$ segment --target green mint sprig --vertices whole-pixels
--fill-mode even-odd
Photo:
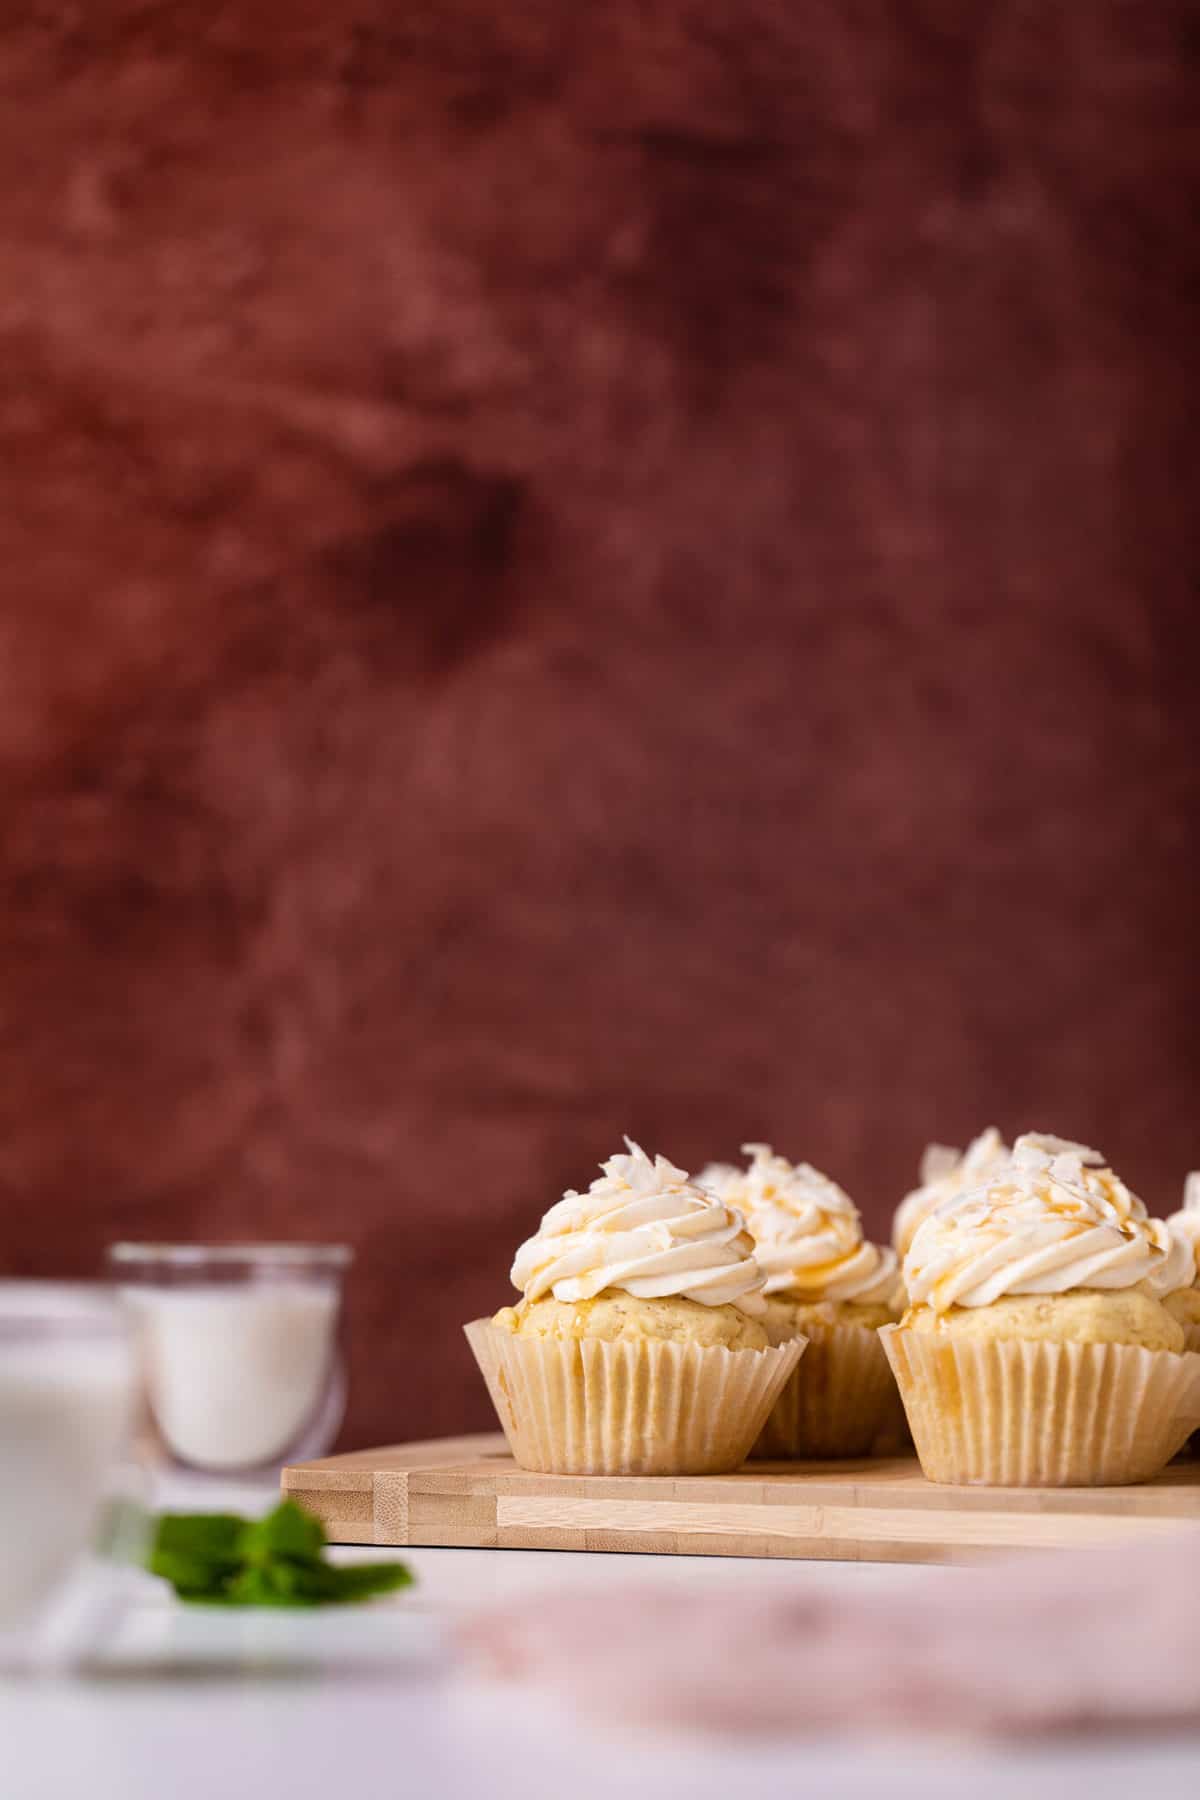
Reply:
[[[261,1519],[253,1522],[232,1514],[161,1514],[157,1523],[146,1567],[172,1585],[180,1599],[192,1603],[238,1607],[310,1607],[361,1602],[409,1586],[414,1579],[408,1567],[399,1561],[337,1566],[325,1560],[326,1535],[322,1523],[292,1500],[286,1500]]]

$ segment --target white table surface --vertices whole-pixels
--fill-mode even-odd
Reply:
[[[1113,1739],[1021,1749],[922,1739],[819,1739],[790,1743],[629,1737],[578,1728],[539,1697],[469,1681],[453,1666],[447,1624],[483,1602],[525,1604],[560,1584],[601,1587],[637,1576],[712,1588],[756,1576],[797,1589],[842,1592],[887,1586],[912,1591],[916,1608],[923,1583],[956,1580],[956,1571],[894,1566],[427,1548],[406,1553],[419,1579],[415,1590],[365,1608],[313,1613],[223,1613],[184,1608],[149,1577],[139,1584],[99,1670],[85,1676],[0,1679],[0,1798],[12,1800],[237,1800],[244,1796],[364,1800],[481,1795],[493,1800],[606,1800],[615,1795],[708,1800],[803,1795],[805,1800],[916,1799],[1126,1800],[1144,1790],[1158,1800],[1195,1800],[1200,1791],[1200,1732],[1163,1741]],[[271,1494],[206,1484],[202,1490],[167,1495],[170,1504],[261,1511]]]

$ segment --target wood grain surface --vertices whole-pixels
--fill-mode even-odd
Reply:
[[[1200,1522],[1200,1461],[1177,1462],[1151,1484],[1117,1488],[1037,1490],[942,1487],[926,1482],[913,1458],[817,1464],[756,1463],[723,1477],[557,1477],[526,1472],[514,1465],[501,1434],[482,1434],[335,1456],[283,1469],[282,1489],[318,1515],[335,1543],[397,1546],[450,1546],[914,1562],[956,1562],[1007,1549],[1076,1547],[1169,1532],[1185,1521]]]

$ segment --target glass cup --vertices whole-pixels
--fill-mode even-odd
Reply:
[[[119,1243],[108,1249],[109,1272],[140,1328],[151,1425],[162,1459],[180,1469],[223,1475],[252,1475],[324,1453],[334,1441],[344,1413],[346,1386],[341,1327],[343,1278],[354,1252],[341,1245],[166,1245]]]
[[[136,1343],[129,1319],[111,1292],[96,1286],[13,1279],[0,1281],[0,1666],[25,1667],[38,1660],[37,1645],[46,1635],[50,1617],[92,1549],[116,1550],[129,1528],[129,1512],[117,1505],[118,1487],[134,1421],[139,1383]]]

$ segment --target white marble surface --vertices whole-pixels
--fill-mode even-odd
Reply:
[[[454,1669],[447,1639],[454,1617],[487,1600],[523,1604],[556,1585],[602,1586],[638,1575],[711,1587],[759,1576],[800,1589],[911,1588],[916,1602],[922,1582],[955,1580],[955,1571],[850,1565],[462,1550],[410,1552],[419,1583],[412,1593],[347,1612],[220,1614],[181,1608],[157,1582],[140,1582],[98,1668],[85,1676],[0,1680],[0,1796],[7,1800],[218,1800],[279,1795],[293,1800],[486,1795],[491,1800],[598,1800],[618,1794],[705,1800],[800,1794],[811,1800],[890,1796],[982,1800],[1018,1794],[1025,1800],[1125,1800],[1142,1785],[1159,1800],[1200,1794],[1200,1733],[1163,1742],[1128,1740],[1003,1749],[958,1742],[813,1740],[797,1744],[634,1739],[579,1730],[538,1699],[467,1682]],[[170,1496],[176,1504],[261,1508],[267,1494],[207,1486]]]

